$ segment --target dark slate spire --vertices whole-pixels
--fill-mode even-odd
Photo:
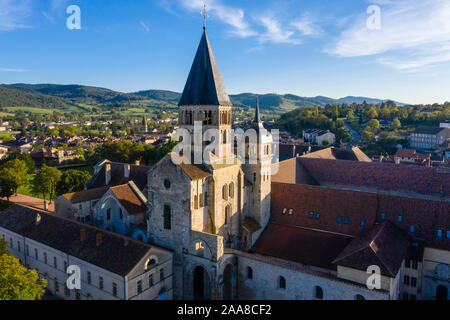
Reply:
[[[257,95],[256,108],[255,113],[255,117],[252,124],[252,128],[258,131],[261,129],[264,129],[263,125],[260,118],[259,98]]]
[[[259,96],[257,96],[256,104],[256,108],[254,121],[255,123],[259,123],[260,121],[259,99]]]
[[[231,102],[226,90],[218,67],[212,50],[207,35],[205,28],[201,40],[182,95],[179,105],[210,105],[231,106]]]

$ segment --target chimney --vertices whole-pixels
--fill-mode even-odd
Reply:
[[[101,233],[97,233],[96,236],[96,246],[100,246],[103,240],[103,234]]]
[[[36,226],[39,226],[41,222],[42,217],[40,216],[42,215],[38,214],[37,213],[35,222]]]
[[[87,232],[86,228],[81,228],[80,231],[80,240],[81,242],[85,241],[87,236]]]
[[[111,180],[111,165],[112,164],[109,163],[105,164],[105,185],[109,185],[109,184]]]
[[[128,164],[124,164],[124,177],[128,179],[129,177],[130,179],[130,165]]]

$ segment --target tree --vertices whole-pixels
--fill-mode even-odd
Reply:
[[[27,174],[28,170],[27,164],[24,160],[15,159],[11,160],[10,160],[3,165],[4,168],[8,168],[12,170],[12,174],[13,173],[16,180],[16,182],[19,187],[27,184],[28,182]]]
[[[348,121],[352,121],[356,118],[354,116],[354,112],[353,110],[349,110],[347,113],[346,117]]]
[[[367,127],[370,128],[371,131],[374,132],[379,129],[380,125],[379,121],[375,119],[373,119],[368,122]]]
[[[398,118],[395,118],[392,123],[392,128],[395,130],[397,130],[401,128],[401,123]]]
[[[370,119],[374,119],[378,117],[378,114],[375,108],[371,107],[366,113],[366,116]]]
[[[327,140],[323,140],[322,143],[323,146],[327,146],[331,143]]]
[[[364,142],[369,142],[373,140],[374,138],[374,133],[369,129],[367,128],[363,131],[362,136]]]
[[[84,171],[74,170],[68,170],[62,174],[61,178],[57,184],[57,194],[61,195],[62,194],[76,192],[84,190],[86,183],[90,180],[91,176],[88,172]]]
[[[0,196],[2,197],[6,197],[8,201],[12,195],[16,193],[19,187],[18,180],[16,172],[14,172],[14,170],[10,168],[4,168],[0,170]]]
[[[17,151],[11,150],[8,154],[6,158],[1,161],[0,160],[0,164],[3,164],[10,161],[15,159],[22,160],[26,163],[27,169],[27,173],[29,174],[33,174],[35,169],[35,164],[34,160],[30,157],[30,155],[25,153],[21,153]]]
[[[40,299],[45,292],[45,290],[47,283],[45,279],[39,279],[37,271],[28,269],[21,265],[18,259],[11,255],[6,249],[6,243],[0,238],[0,300],[33,300]]]
[[[54,196],[56,192],[56,188],[57,184],[61,177],[62,173],[57,169],[53,167],[49,167],[44,164],[42,168],[35,178],[33,190],[36,194],[42,194],[44,199],[45,199],[48,194],[51,203]]]

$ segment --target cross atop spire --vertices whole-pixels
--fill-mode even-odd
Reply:
[[[203,11],[202,10],[201,14],[203,17],[203,29],[206,30],[206,21],[209,17],[209,16],[207,12],[206,6],[206,2],[205,0]]]

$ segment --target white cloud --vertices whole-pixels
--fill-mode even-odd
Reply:
[[[145,30],[146,32],[150,32],[150,28],[143,22],[141,20],[140,24]]]
[[[308,14],[304,14],[299,20],[295,21],[294,20],[291,24],[301,35],[306,36],[318,36],[323,33],[322,32],[321,28],[316,24],[315,20],[312,16]]]
[[[0,72],[7,72],[22,73],[29,72],[32,70],[22,69],[6,68],[0,68]]]
[[[245,19],[245,13],[243,9],[239,8],[232,7],[224,5],[219,1],[215,0],[210,0],[207,4],[207,11],[213,15],[213,18],[217,18],[223,22],[231,26],[233,28],[230,32],[231,35],[240,37],[244,38],[257,35],[257,32],[252,29],[249,24]],[[204,0],[182,0],[183,6],[191,10],[198,10],[199,14],[203,8],[204,4]]]
[[[266,31],[260,35],[259,39],[262,42],[285,43],[298,44],[302,43],[300,39],[293,37],[296,32],[289,30],[284,30],[281,26],[280,22],[270,15],[261,16],[256,20],[265,27]]]
[[[342,32],[339,39],[330,52],[342,57],[350,57],[379,55],[378,60],[379,62],[400,70],[415,68],[447,61],[450,61],[450,2],[446,0],[399,0],[395,1],[379,0],[374,2],[380,5],[381,11],[381,30],[371,30],[367,28],[366,23],[369,15],[365,13],[358,18],[355,24]]]
[[[22,28],[27,28],[29,27],[25,22],[26,19],[31,12],[29,0],[0,0],[0,31],[9,31]]]

